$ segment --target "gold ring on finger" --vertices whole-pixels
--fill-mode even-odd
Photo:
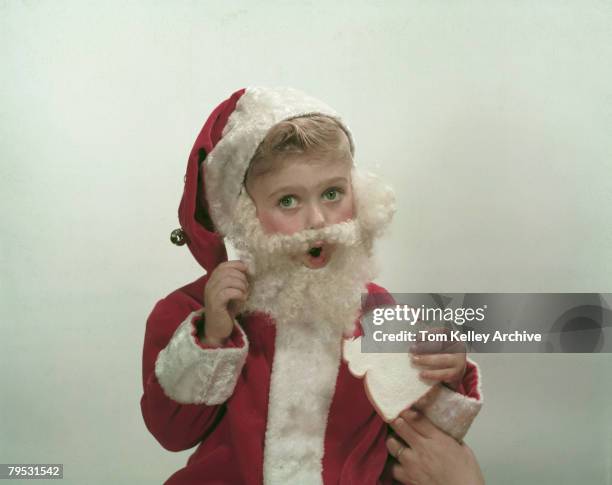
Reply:
[[[395,455],[397,460],[399,461],[400,459],[401,453],[404,451],[405,447],[401,445],[400,446]]]

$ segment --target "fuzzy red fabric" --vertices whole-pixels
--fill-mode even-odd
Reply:
[[[267,418],[270,377],[274,355],[275,327],[270,319],[263,314],[254,314],[239,321],[249,340],[249,351],[247,359],[232,395],[224,404],[215,406],[188,404],[180,404],[167,397],[157,380],[154,370],[157,355],[168,343],[177,327],[193,312],[202,308],[202,298],[206,276],[176,291],[157,303],[148,319],[143,354],[143,383],[144,391],[141,401],[141,409],[147,427],[163,447],[171,451],[185,450],[199,444],[186,466],[168,478],[167,485],[224,484],[261,484],[263,480],[263,449]],[[387,456],[385,441],[388,431],[387,426],[374,410],[365,394],[363,381],[352,376],[345,363],[341,361],[335,392],[329,412],[325,438],[325,452],[322,465],[324,484],[365,484],[392,483],[389,478],[383,478],[383,471]],[[476,368],[469,365],[461,390],[466,395],[477,397],[477,380]],[[371,304],[389,296],[385,290],[374,284],[369,284],[365,312]],[[244,345],[240,340],[232,340],[231,347]]]
[[[185,177],[184,191],[178,211],[179,220],[187,240],[187,244],[194,257],[209,274],[216,266],[227,259],[226,249],[222,238],[214,229],[207,205],[204,192],[206,172],[200,170],[200,164],[220,140],[222,131],[226,124],[229,117],[234,110],[237,102],[244,93],[246,89],[241,89],[232,94],[228,99],[219,104],[207,119],[194,144],[189,157]]]

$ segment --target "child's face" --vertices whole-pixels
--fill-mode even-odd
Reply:
[[[289,235],[303,230],[320,228],[345,221],[353,218],[354,205],[351,180],[352,161],[349,153],[332,152],[327,154],[292,154],[272,170],[264,174],[256,176],[248,185],[248,191],[257,209],[257,215],[266,233],[280,233]],[[318,240],[309,251],[300,257],[303,264],[313,269],[321,268],[326,265],[333,252],[334,245]]]

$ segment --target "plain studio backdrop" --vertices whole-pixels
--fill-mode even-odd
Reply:
[[[516,1],[276,2],[118,1],[106,2],[0,1],[1,102],[0,132],[2,221],[1,284],[1,388],[0,459],[3,463],[64,463],[64,484],[158,484],[184,464],[191,452],[173,453],[164,450],[147,431],[140,413],[142,347],[146,318],[157,300],[203,273],[186,248],[170,245],[169,234],[178,224],[176,215],[188,153],[209,111],[236,89],[251,85],[294,86],[324,100],[340,112],[356,135],[356,162],[377,172],[395,187],[399,207],[392,228],[379,246],[382,272],[378,282],[394,292],[608,292],[612,291],[612,5],[607,1]],[[475,355],[483,370],[485,405],[468,436],[490,484],[612,484],[611,355]]]

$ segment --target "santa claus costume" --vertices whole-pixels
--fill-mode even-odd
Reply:
[[[163,447],[175,452],[198,446],[185,465],[165,482],[171,485],[220,484],[364,484],[393,483],[383,472],[388,455],[385,442],[389,430],[366,396],[363,381],[353,376],[342,358],[342,341],[360,333],[358,315],[391,299],[385,290],[369,281],[372,241],[389,221],[393,210],[390,194],[356,172],[353,180],[357,211],[354,220],[323,230],[326,238],[345,248],[324,269],[288,268],[281,254],[290,247],[306,247],[315,235],[288,237],[263,234],[252,203],[242,186],[251,158],[271,127],[283,120],[322,113],[339,121],[354,149],[350,130],[330,107],[298,91],[286,88],[248,88],[237,91],[214,110],[198,136],[189,157],[179,215],[181,228],[172,234],[173,243],[186,244],[207,275],[175,291],[156,304],[147,321],[143,355],[143,394],[140,405],[146,426]],[[252,284],[249,298],[225,347],[215,348],[203,345],[196,334],[204,322],[203,296],[207,279],[217,265],[227,260],[223,236],[230,238],[249,267]],[[469,361],[463,382],[455,392],[445,392],[429,409],[437,424],[455,436],[463,434],[482,405],[477,367]],[[368,294],[362,306],[360,292]]]

